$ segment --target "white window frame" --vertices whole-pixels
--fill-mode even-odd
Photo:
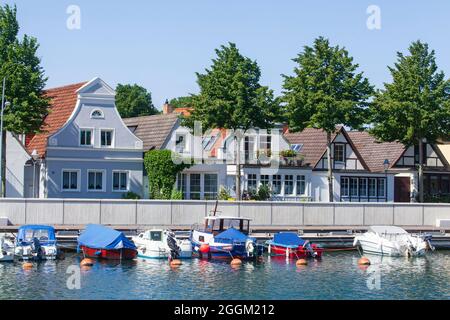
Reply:
[[[341,197],[350,197],[350,181],[349,177],[342,177],[341,180],[340,193],[341,191]],[[343,183],[345,179],[347,186],[347,193],[345,194],[344,192],[345,188],[343,187],[344,183]]]
[[[63,168],[65,169],[61,169],[61,181],[60,188],[61,192],[80,192],[81,178],[81,170],[79,169],[69,169]],[[64,189],[63,185],[64,177],[64,172],[70,172],[68,173],[76,172],[77,174],[77,189]],[[70,184],[70,181],[69,182]]]
[[[94,145],[94,141],[95,141],[94,137],[95,133],[95,128],[79,128],[78,143],[79,146],[81,147],[92,148]],[[81,135],[82,131],[90,131],[91,133],[91,138],[90,145],[85,145],[81,144]]]
[[[100,139],[99,144],[101,148],[114,148],[115,146],[115,129],[113,128],[101,128],[99,129],[100,133]],[[111,144],[110,146],[106,145],[102,145],[102,132],[111,132]]]
[[[295,181],[295,175],[291,174],[286,174],[284,175],[283,176],[283,192],[284,196],[294,196],[296,191],[295,188],[296,179]],[[289,181],[290,181],[292,186],[292,192],[290,193],[286,193],[286,182]],[[292,179],[286,179],[286,177],[292,177]]]
[[[205,177],[205,175],[215,175],[216,177],[216,197],[218,196],[219,190],[219,174],[215,172],[205,172],[201,174],[201,199],[205,200],[205,193],[212,194],[211,192],[205,192],[206,188]]]
[[[302,174],[304,175],[297,175],[296,174],[294,183],[295,183],[294,187],[295,189],[295,195],[298,196],[306,196],[308,193],[308,188],[307,179],[306,175]],[[303,181],[304,185],[304,192],[300,194],[298,188],[301,181]]]
[[[112,173],[112,183],[111,188],[112,186],[112,192],[119,192],[117,193],[129,192],[130,190],[130,175],[132,173],[128,170],[113,170]],[[127,177],[126,188],[125,190],[120,189],[120,175],[121,173],[125,173]],[[117,173],[119,174],[119,189],[114,189],[114,174]]]
[[[87,171],[86,178],[86,182],[87,192],[105,192],[106,190],[106,170],[104,169],[88,169]],[[94,189],[90,189],[89,186],[89,173],[98,173],[101,172],[102,174],[102,189],[100,190]]]
[[[258,176],[256,173],[249,173],[246,175],[247,181],[247,191],[250,191],[250,186],[249,181],[254,181],[255,185],[254,187],[254,191],[257,191],[258,189],[258,184],[259,186],[258,179],[259,181]],[[250,176],[254,176],[254,178],[250,179]]]
[[[334,162],[339,163],[345,163],[346,159],[346,144],[344,143],[334,143],[333,148],[333,158]],[[336,160],[335,156],[336,154],[336,148],[337,146],[342,147],[342,160]]]
[[[104,112],[102,110],[98,109],[95,109],[91,111],[90,116],[91,119],[102,119],[106,118],[104,116]],[[94,116],[94,114],[93,116],[94,112],[100,112],[101,115],[99,116]]]

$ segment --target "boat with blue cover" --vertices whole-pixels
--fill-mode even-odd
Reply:
[[[256,239],[249,236],[250,219],[241,217],[219,216],[207,216],[203,227],[198,226],[194,226],[191,231],[190,239],[193,247],[193,254],[201,258],[218,258],[227,259],[239,258],[245,260],[257,258],[263,254],[264,246],[257,244]]]
[[[20,227],[19,226],[15,247],[15,255],[25,260],[53,260],[57,258],[58,253],[55,229],[53,227],[45,225],[25,225]]]
[[[268,246],[268,252],[273,255],[280,256],[284,256],[287,258],[304,258],[308,257],[317,258],[321,258],[323,251],[323,249],[319,247],[315,244],[311,244],[309,241],[305,240],[300,237],[295,233],[291,232],[281,232],[274,235],[273,239],[266,242]]]
[[[78,238],[78,248],[82,250],[84,256],[90,258],[95,258],[113,260],[133,260],[137,255],[137,249],[134,243],[126,237],[124,233],[101,225],[89,224]]]

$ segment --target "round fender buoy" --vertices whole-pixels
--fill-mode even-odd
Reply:
[[[182,265],[182,264],[181,260],[177,259],[172,260],[170,262],[170,266],[178,266]]]
[[[361,257],[358,261],[358,265],[370,265],[370,261],[369,259],[365,257]]]
[[[202,244],[199,249],[200,252],[205,254],[209,253],[210,249],[210,246],[207,244]]]
[[[95,263],[94,262],[93,260],[89,258],[87,258],[83,259],[80,263],[80,266],[91,266]]]
[[[232,260],[230,264],[233,266],[238,266],[242,264],[242,261],[239,259],[236,258]]]
[[[33,264],[29,262],[25,262],[24,264],[23,262],[22,268],[25,270],[31,270],[33,268]]]
[[[306,266],[308,263],[306,259],[299,259],[296,261],[296,265],[299,266]]]

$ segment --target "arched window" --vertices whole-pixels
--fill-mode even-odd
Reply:
[[[94,119],[103,119],[104,117],[104,115],[102,111],[98,109],[96,109],[91,112],[91,118]]]

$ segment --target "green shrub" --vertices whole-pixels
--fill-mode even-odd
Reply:
[[[297,152],[293,151],[295,150],[284,150],[280,152],[280,155],[283,157],[289,158],[290,157],[295,157],[297,156]]]
[[[268,185],[261,185],[258,190],[253,189],[246,191],[248,192],[248,196],[251,200],[262,201],[266,201],[270,199],[271,197],[271,191]]]
[[[232,197],[231,196],[229,190],[223,186],[221,186],[219,190],[218,196],[218,200],[227,200]]]
[[[171,200],[183,200],[183,192],[179,190],[175,189],[173,189],[171,195]]]
[[[122,199],[138,200],[141,199],[141,196],[136,193],[130,191],[122,195]]]

